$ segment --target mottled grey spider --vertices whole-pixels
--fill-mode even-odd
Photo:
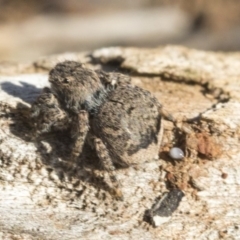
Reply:
[[[32,114],[38,133],[49,131],[54,128],[59,130],[64,129],[70,126],[74,143],[72,147],[70,161],[74,163],[81,161],[81,154],[84,143],[88,140],[95,149],[98,157],[104,169],[108,172],[110,179],[108,183],[111,187],[111,193],[118,198],[122,198],[122,192],[115,171],[115,165],[127,167],[133,164],[139,164],[152,159],[158,155],[163,128],[161,122],[161,106],[157,99],[147,91],[132,85],[130,77],[124,75],[119,73],[107,73],[103,71],[96,71],[86,68],[80,63],[72,61],[65,61],[56,65],[49,73],[49,81],[51,85],[50,89],[45,89],[35,102],[32,105]]]

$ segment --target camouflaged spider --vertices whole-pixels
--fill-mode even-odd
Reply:
[[[35,125],[39,132],[49,131],[53,128],[59,129],[63,129],[67,126],[71,126],[74,143],[72,147],[70,160],[74,163],[81,161],[81,154],[84,143],[88,140],[95,149],[98,157],[104,169],[109,174],[110,180],[108,183],[111,189],[111,193],[118,199],[122,199],[122,194],[119,183],[116,176],[115,169],[116,164],[125,167],[150,160],[158,156],[162,133],[161,114],[161,106],[157,99],[147,91],[130,84],[131,80],[129,77],[119,73],[108,73],[101,71],[96,71],[86,68],[80,63],[72,61],[65,61],[56,65],[49,73],[49,81],[51,85],[50,89],[46,89],[32,105],[32,114],[37,121]]]

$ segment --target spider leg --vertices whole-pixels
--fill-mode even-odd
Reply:
[[[121,190],[120,189],[120,184],[115,174],[114,175],[115,170],[115,166],[114,166],[110,156],[106,147],[100,138],[94,138],[94,145],[98,156],[101,162],[104,169],[105,170],[107,171],[109,178],[109,179],[110,180],[106,181],[109,186],[111,186],[111,190],[110,190],[112,195],[119,200],[123,200],[123,195]]]
[[[69,119],[68,115],[61,107],[57,99],[50,91],[50,89],[45,88],[41,94],[32,105],[31,107],[31,111],[30,115],[33,128],[33,136],[37,137],[39,135],[46,132],[51,132],[52,128],[62,130],[68,128],[69,124]]]
[[[82,152],[83,146],[85,142],[87,134],[89,130],[89,123],[88,114],[85,110],[81,110],[78,114],[73,117],[72,122],[73,126],[71,130],[71,134],[74,139],[74,141],[71,153],[71,161],[72,163],[76,163],[79,156]]]

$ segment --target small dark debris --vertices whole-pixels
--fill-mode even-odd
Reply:
[[[155,203],[150,210],[147,210],[145,214],[145,220],[152,224],[155,228],[166,222],[169,220],[173,212],[178,208],[179,204],[184,196],[184,193],[179,189],[174,189],[169,192],[164,193],[162,197],[157,199]]]
[[[228,174],[223,172],[221,176],[224,180],[225,179],[228,177]]]

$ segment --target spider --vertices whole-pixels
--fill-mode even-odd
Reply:
[[[95,148],[98,158],[103,168],[108,174],[109,179],[107,183],[110,187],[112,195],[118,199],[122,199],[123,195],[115,171],[117,166],[124,167],[145,162],[154,158],[158,155],[163,129],[161,121],[162,117],[161,112],[162,107],[158,100],[147,91],[132,85],[130,77],[124,75],[119,73],[107,73],[103,71],[96,71],[86,68],[80,63],[73,61],[65,61],[56,65],[49,74],[50,89],[45,89],[43,92],[32,105],[32,114],[38,133],[50,131],[54,128],[60,130],[70,126],[71,132],[74,141],[71,151],[70,161],[74,163],[78,163],[82,161],[81,156],[83,146],[86,142],[90,142],[90,145]]]

